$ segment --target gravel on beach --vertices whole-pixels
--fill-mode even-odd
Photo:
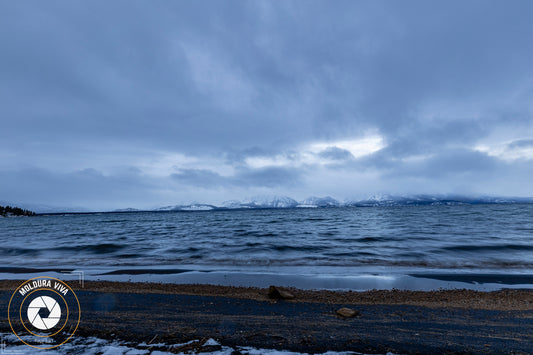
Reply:
[[[443,290],[427,292],[397,290],[356,292],[283,288],[295,297],[287,300],[269,298],[268,289],[206,285],[183,285],[171,284],[86,281],[82,289],[75,281],[70,283],[79,298],[83,316],[76,335],[87,337],[93,336],[132,342],[149,342],[156,337],[158,341],[173,344],[195,340],[213,338],[225,346],[250,346],[266,349],[281,349],[310,353],[321,353],[329,350],[368,353],[529,353],[533,347],[533,290],[505,290],[490,292],[481,292],[466,290]],[[21,281],[0,281],[0,301],[5,304]],[[338,314],[342,313],[353,309],[354,315],[347,317]],[[8,323],[3,321],[2,331],[9,331]],[[0,310],[0,318],[6,319],[5,310]]]

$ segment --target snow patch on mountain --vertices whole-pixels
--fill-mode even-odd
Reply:
[[[166,206],[155,209],[154,211],[207,211],[217,209],[218,207],[213,205],[207,204],[194,203],[192,204],[186,205],[182,205]]]
[[[267,195],[263,196],[256,196],[245,200],[241,202],[233,200],[223,203],[223,206],[227,208],[293,208],[297,206],[298,202],[290,197],[284,196],[276,196],[278,195],[270,196]]]
[[[314,197],[314,196],[306,199],[302,201],[298,204],[298,207],[318,207],[322,208],[331,207],[341,207],[342,205],[340,202],[333,198],[329,196],[323,197]]]

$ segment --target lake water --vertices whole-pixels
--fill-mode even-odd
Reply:
[[[481,280],[494,274],[526,278],[512,283],[529,283],[528,278],[533,272],[533,204],[510,205],[418,206],[395,207],[237,210],[196,212],[144,212],[38,216],[29,218],[0,218],[0,271],[6,273],[32,273],[31,269],[84,270],[86,275],[112,279],[117,275],[158,275],[166,281],[172,281],[172,275],[205,273],[197,280],[210,280],[205,274],[221,272],[236,278],[253,280],[255,274],[285,275],[338,278],[371,275],[382,277],[395,274],[410,275],[436,274],[445,279],[451,275],[475,274]]]

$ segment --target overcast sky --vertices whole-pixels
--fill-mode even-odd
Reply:
[[[373,1],[159,1],[0,1],[0,200],[103,209],[127,207],[145,208],[196,201],[213,203],[265,194],[287,195],[297,199],[328,195],[340,199],[363,198],[375,194],[445,193],[533,196],[533,1],[493,1]]]

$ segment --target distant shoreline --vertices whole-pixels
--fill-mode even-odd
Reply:
[[[0,217],[13,217],[30,216],[34,216],[37,214],[36,213],[30,210],[17,207],[13,206],[1,206],[0,204]]]
[[[344,201],[337,200],[329,196],[323,197],[310,197],[304,200],[298,201],[287,196],[278,196],[241,201],[233,200],[224,202],[220,204],[202,203],[189,203],[150,208],[121,208],[110,210],[92,210],[81,207],[50,206],[19,203],[29,210],[37,211],[37,215],[66,215],[104,213],[166,212],[191,212],[224,211],[267,210],[322,209],[360,207],[392,207],[415,206],[463,206],[486,205],[504,205],[533,204],[533,197],[480,196],[456,195],[428,195],[420,194],[406,196],[386,195],[359,200],[348,199]]]
[[[334,206],[294,207],[247,207],[237,208],[215,207],[211,209],[190,209],[154,210],[133,210],[123,211],[119,210],[105,211],[91,211],[69,212],[51,212],[35,213],[35,216],[50,216],[73,215],[117,214],[151,213],[204,213],[230,211],[247,211],[270,210],[289,210],[322,209],[353,208],[391,208],[414,207],[460,207],[469,206],[492,205],[529,205],[533,204],[533,200],[532,202],[486,202],[472,203],[450,204],[437,204],[433,205],[429,204],[408,204],[386,205],[364,205],[342,206]]]

